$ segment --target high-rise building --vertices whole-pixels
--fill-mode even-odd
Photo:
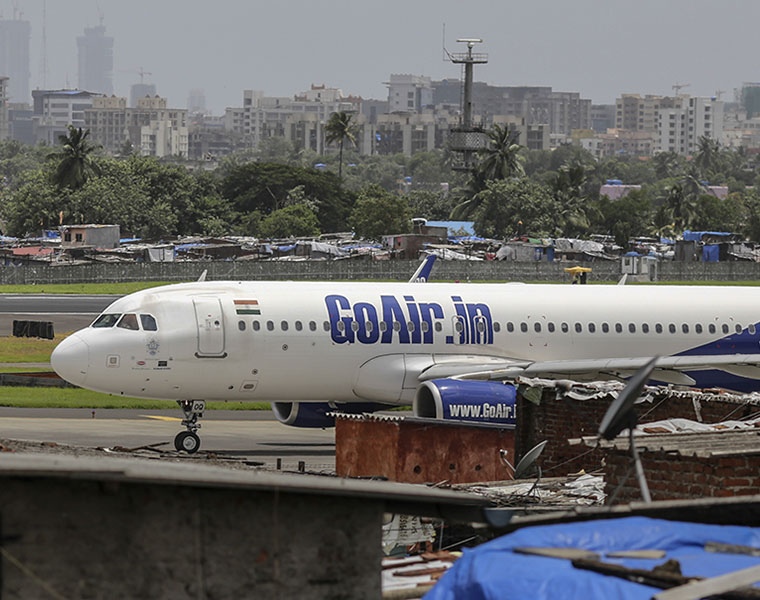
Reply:
[[[155,97],[157,94],[155,84],[143,83],[135,83],[130,88],[130,102],[129,106],[132,108],[136,108],[140,98],[151,97]]]
[[[78,89],[110,95],[113,93],[113,37],[105,35],[105,26],[101,25],[94,27],[85,27],[83,36],[77,37],[78,51]]]
[[[0,76],[0,141],[4,141],[8,139],[9,135],[8,110],[7,90],[8,78],[6,77]]]
[[[13,102],[20,102],[29,103],[30,96],[30,22],[14,18],[13,20],[0,20],[0,75],[8,77],[8,101]]]
[[[33,100],[33,130],[35,142],[53,146],[58,144],[59,136],[68,134],[68,126],[85,127],[85,110],[92,106],[94,94],[86,91],[76,90],[34,90],[32,94]]]
[[[191,89],[188,95],[187,104],[187,108],[190,113],[200,113],[202,114],[206,112],[206,101],[204,89]]]
[[[389,112],[410,112],[419,113],[424,108],[433,104],[433,89],[430,77],[405,74],[390,74],[390,81],[386,83],[388,91]]]

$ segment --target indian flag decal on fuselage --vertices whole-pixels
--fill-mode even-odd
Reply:
[[[260,315],[260,312],[258,300],[252,299],[248,299],[244,300],[234,300],[235,310],[236,308],[236,314],[241,315]]]

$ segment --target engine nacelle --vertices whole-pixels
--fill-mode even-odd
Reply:
[[[444,379],[425,381],[417,390],[413,403],[414,416],[420,417],[505,424],[514,424],[516,416],[516,389],[513,385],[487,381]]]
[[[308,428],[323,428],[335,426],[335,418],[326,413],[339,412],[354,414],[383,410],[392,407],[391,405],[364,402],[335,404],[331,403],[287,402],[273,402],[272,407],[273,413],[279,422],[290,426]]]

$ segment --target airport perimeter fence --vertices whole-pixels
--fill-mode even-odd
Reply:
[[[31,284],[154,281],[194,281],[207,269],[207,280],[378,280],[407,281],[419,265],[418,260],[373,261],[369,260],[289,261],[220,261],[67,265],[41,265],[17,267],[0,267],[0,284]],[[576,263],[491,261],[484,262],[436,261],[430,281],[485,281],[570,282],[570,276],[563,270]],[[664,281],[760,281],[760,263],[736,262],[712,263],[666,261],[658,264],[658,279]],[[612,282],[621,278],[621,264],[616,261],[583,263],[593,269],[589,281]]]

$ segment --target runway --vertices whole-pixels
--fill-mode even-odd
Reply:
[[[86,327],[110,304],[121,296],[117,295],[42,294],[0,294],[0,335],[11,335],[13,320],[30,320],[53,321],[55,333],[65,333]]]
[[[180,424],[180,411],[111,410],[69,409],[40,409],[0,408],[0,439],[63,444],[80,448],[113,448],[117,446],[131,448],[166,442],[160,449],[174,451],[173,438],[183,429]],[[268,468],[275,468],[279,457],[283,470],[296,470],[300,460],[305,462],[306,470],[333,472],[335,467],[334,448],[334,429],[309,429],[288,427],[277,422],[270,411],[238,411],[210,410],[205,413],[200,431],[201,447],[194,459],[211,454],[219,456],[244,458]]]

